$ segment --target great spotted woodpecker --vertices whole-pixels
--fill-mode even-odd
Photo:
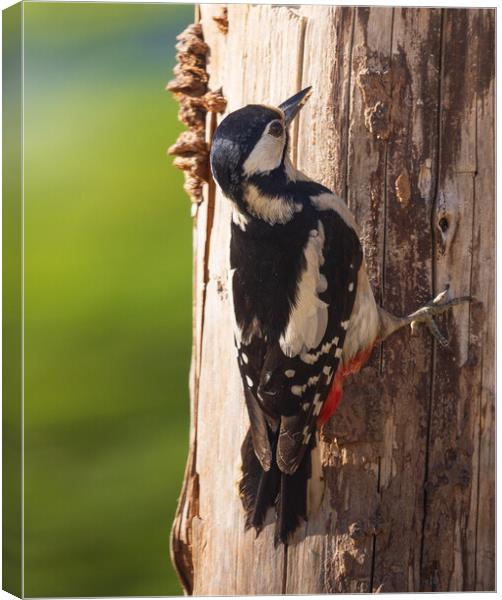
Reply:
[[[306,88],[277,107],[263,105],[248,105],[228,115],[217,128],[213,137],[210,158],[213,177],[232,205],[230,262],[231,286],[235,320],[235,341],[250,425],[242,446],[242,475],[240,493],[246,515],[246,528],[253,527],[258,534],[263,527],[268,509],[275,506],[275,541],[285,543],[307,516],[307,484],[312,472],[312,451],[316,444],[316,430],[328,420],[341,400],[343,379],[350,373],[357,372],[369,357],[375,344],[407,324],[426,323],[441,344],[446,343],[432,317],[468,298],[445,301],[446,291],[415,313],[403,318],[393,316],[377,305],[368,278],[355,222],[346,204],[326,187],[313,181],[294,167],[288,155],[288,127],[310,95],[312,88]]]

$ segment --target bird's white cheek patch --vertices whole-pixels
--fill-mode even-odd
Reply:
[[[266,173],[275,169],[281,164],[285,140],[283,135],[278,138],[271,135],[265,131],[253,149],[244,163],[243,167],[243,171],[246,176],[258,173]]]

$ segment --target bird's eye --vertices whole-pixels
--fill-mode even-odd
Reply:
[[[269,134],[275,137],[279,137],[282,136],[283,132],[283,127],[282,123],[278,120],[275,120],[270,123],[268,131]]]

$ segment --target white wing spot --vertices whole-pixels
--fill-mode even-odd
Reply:
[[[302,409],[305,411],[307,411],[310,405],[308,402],[302,404]]]
[[[323,373],[326,375],[330,375],[332,369],[330,368],[332,367],[326,366],[323,369]]]
[[[249,376],[246,375],[246,381],[249,387],[252,388],[254,384],[252,380]]]
[[[304,445],[307,445],[308,444],[311,437],[311,433],[307,433],[309,434],[305,436],[303,442]]]
[[[307,382],[307,386],[312,386],[316,384],[319,380],[320,377],[318,376],[312,376],[314,377],[310,377]]]
[[[305,352],[301,353],[300,358],[303,362],[309,364],[314,364],[318,360],[320,356],[329,352],[332,346],[338,342],[338,337],[330,342],[325,343],[317,353],[311,353]]]
[[[341,322],[341,327],[345,330],[347,330],[349,325],[349,320],[346,320]]]
[[[290,378],[294,377],[295,373],[295,370],[289,369],[285,371],[285,373],[286,377]]]
[[[241,354],[242,358],[242,361],[246,364],[248,364],[248,358],[246,354],[244,353]]]
[[[339,358],[342,356],[342,350],[341,348],[337,348],[336,353],[335,351],[335,355],[338,359]]]
[[[308,379],[306,384],[302,385],[293,385],[291,388],[291,393],[294,395],[299,396],[300,396],[300,398],[307,388],[307,387],[316,385],[319,380],[320,376],[318,374],[317,376],[313,376]]]
[[[351,282],[348,287],[349,292],[353,291],[354,287],[354,283],[352,282]]]

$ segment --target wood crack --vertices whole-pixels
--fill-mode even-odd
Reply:
[[[390,141],[388,138],[384,140],[385,148],[383,174],[383,183],[384,187],[383,192],[384,203],[383,212],[383,242],[380,293],[380,305],[384,307],[386,279],[387,230],[388,216],[388,167],[389,147]],[[390,33],[389,63],[390,79],[390,88],[388,92],[390,100],[391,112],[393,105],[393,86],[394,82],[393,73],[393,54],[394,32],[395,8],[392,11]],[[372,546],[372,552],[370,576],[370,591],[373,592],[376,566],[376,533],[373,533]],[[379,350],[379,376],[383,377],[385,369],[385,342],[381,342]],[[380,501],[381,457],[378,457],[377,492]]]
[[[296,81],[296,88],[298,91],[302,89],[304,85],[303,78],[303,66],[305,55],[305,37],[307,22],[307,18],[303,16],[299,16],[296,12],[291,11],[300,22],[300,29],[298,51]],[[293,164],[297,164],[298,146],[298,139],[300,124],[302,116],[300,111],[300,113],[294,122],[294,126],[291,144],[292,151],[291,156]]]
[[[443,86],[444,54],[445,50],[444,29],[444,9],[441,9],[441,16],[439,38],[439,44],[440,50],[439,54],[437,99],[438,104],[436,128],[437,132],[437,141],[435,168],[435,182],[433,200],[431,207],[431,218],[430,222],[432,246],[431,250],[432,258],[431,264],[432,274],[432,297],[436,297],[437,279],[437,268],[436,264],[437,258],[436,250],[437,244],[435,219],[439,190],[441,155],[442,131],[442,108]],[[419,570],[420,582],[419,591],[424,591],[424,572],[425,534],[427,521],[428,505],[427,483],[429,474],[430,446],[431,442],[432,420],[435,392],[437,346],[436,339],[431,339],[431,364],[427,427],[426,431],[423,485],[423,506]]]
[[[481,451],[482,425],[482,400],[483,378],[483,362],[484,354],[482,353],[481,357],[480,372],[479,395],[478,438],[477,449],[478,453],[477,472],[475,478],[477,487],[476,494],[476,508],[474,546],[474,575],[473,579],[475,588],[477,583],[477,567],[478,537],[479,513],[480,497],[481,463],[480,457]],[[471,256],[471,265],[469,291],[472,297],[473,291],[473,274],[475,229],[476,219],[475,221],[476,196],[475,173],[473,179],[473,201],[472,224],[472,240],[473,250]],[[475,123],[475,150],[476,173],[478,169],[478,97],[476,94]],[[469,335],[471,331],[471,322],[472,316],[471,311],[472,307],[469,305]],[[470,334],[468,339],[470,340]]]

